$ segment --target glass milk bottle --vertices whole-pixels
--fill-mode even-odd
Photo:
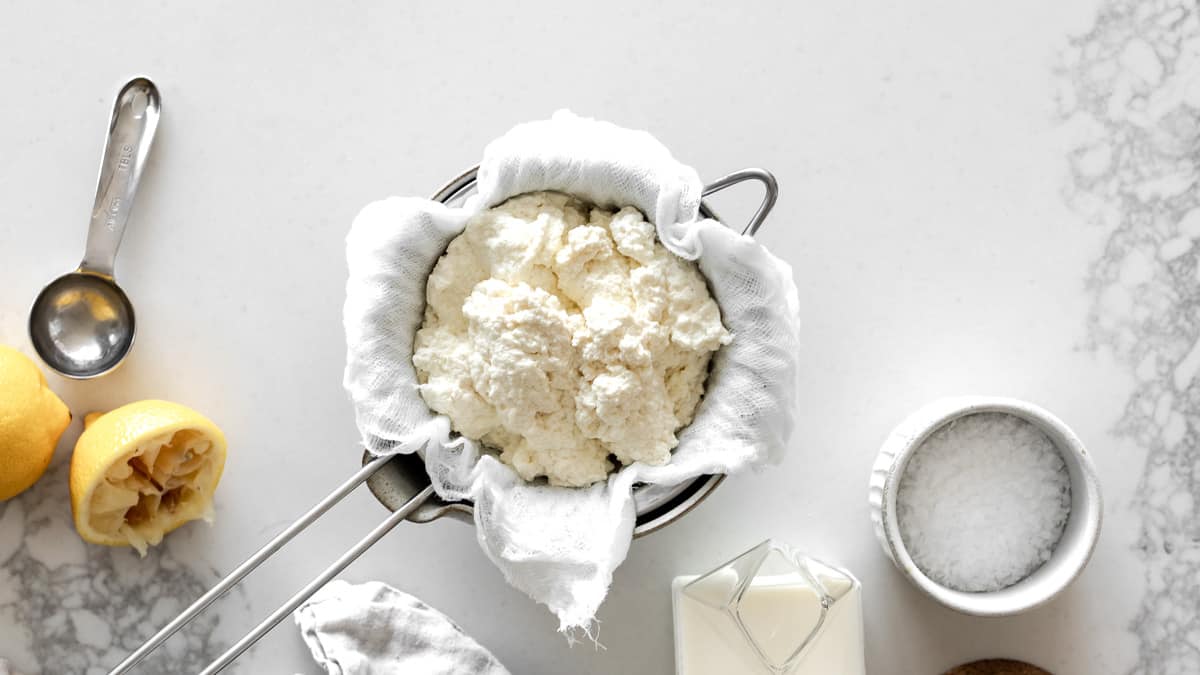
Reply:
[[[861,583],[846,571],[799,554],[786,545],[769,539],[705,575],[677,577],[672,585],[673,597],[676,675],[727,675],[733,673],[773,675],[865,675]]]

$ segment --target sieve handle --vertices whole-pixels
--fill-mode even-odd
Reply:
[[[223,670],[279,623],[359,557],[392,529],[434,495],[433,485],[427,485],[422,491],[415,495],[399,508],[390,514],[363,538],[308,584],[272,613],[204,669],[199,675],[214,675]]]
[[[702,197],[707,197],[734,185],[750,180],[754,180],[762,183],[764,188],[764,197],[759,207],[746,226],[742,229],[742,234],[755,235],[773,208],[778,198],[778,184],[774,175],[765,169],[755,168],[749,168],[731,173],[716,180],[706,186],[702,190]]]
[[[279,534],[243,562],[110,671],[107,675],[124,675],[170,637],[190,622],[276,552],[389,462],[391,457],[378,457],[366,464],[347,480]]]

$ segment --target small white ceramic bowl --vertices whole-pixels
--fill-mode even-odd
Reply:
[[[1023,612],[1047,602],[1070,584],[1080,573],[1090,559],[1099,535],[1102,513],[1102,500],[1094,467],[1081,441],[1061,420],[1039,406],[1011,398],[971,396],[941,399],[920,409],[895,428],[881,448],[870,477],[869,500],[876,535],[882,547],[900,571],[917,587],[942,604],[964,613],[981,616],[1003,616]],[[994,592],[964,592],[942,586],[925,575],[913,561],[900,535],[896,507],[899,484],[909,459],[931,434],[953,420],[976,413],[1007,413],[1023,419],[1037,426],[1052,440],[1060,452],[1068,470],[1071,490],[1070,514],[1062,536],[1051,557],[1043,566],[1012,586]]]

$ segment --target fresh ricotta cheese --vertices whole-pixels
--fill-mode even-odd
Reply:
[[[732,339],[696,265],[667,251],[655,238],[655,228],[632,206],[611,213],[560,193],[543,192],[519,196],[472,218],[435,266],[427,282],[425,319],[416,336],[413,357],[423,398],[432,409],[449,417],[455,431],[493,448],[527,481],[544,475],[553,486],[584,486],[602,480],[617,466],[639,461],[661,466],[678,443],[675,432],[690,422],[701,398],[712,352]]]

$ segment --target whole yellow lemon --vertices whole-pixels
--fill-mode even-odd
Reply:
[[[10,499],[32,486],[43,474],[51,461],[57,442],[71,421],[70,413],[63,401],[48,388],[46,379],[34,362],[16,350],[0,344],[0,501]]]

